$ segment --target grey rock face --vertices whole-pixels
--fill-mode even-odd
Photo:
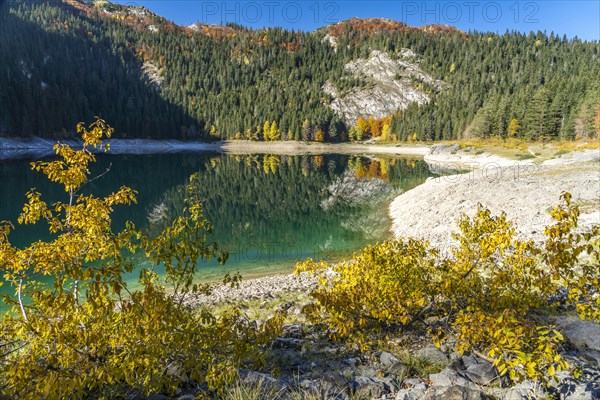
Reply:
[[[421,399],[424,397],[427,390],[427,386],[421,380],[417,379],[408,379],[403,382],[404,386],[409,386],[409,388],[403,389],[398,390],[395,399],[398,400],[416,400]],[[410,381],[418,381],[416,382],[408,382]]]
[[[285,385],[277,379],[270,375],[254,371],[247,371],[241,371],[240,374],[243,383],[253,385],[264,385],[269,388],[275,390],[283,390],[285,387]]]
[[[482,392],[478,390],[462,386],[449,386],[451,387],[437,388],[431,391],[424,396],[424,399],[431,400],[473,400],[484,400],[485,398]]]
[[[366,80],[369,84],[366,88],[356,88],[346,94],[339,93],[337,89],[328,81],[322,89],[334,99],[329,106],[341,117],[351,124],[355,124],[359,117],[367,117],[382,118],[404,109],[413,103],[422,104],[428,103],[430,98],[423,88],[423,84],[440,91],[444,84],[422,71],[419,65],[419,57],[408,49],[402,49],[398,54],[398,59],[382,51],[372,51],[368,59],[360,59],[352,61],[345,66],[346,71],[352,75]]]
[[[275,348],[286,349],[290,349],[299,351],[302,350],[303,345],[305,341],[301,339],[291,338],[277,338],[273,344],[274,349]]]
[[[556,320],[557,324],[562,330],[572,344],[579,348],[587,348],[595,350],[600,350],[600,324],[590,321],[586,321],[571,317],[562,317]]]
[[[454,369],[447,368],[436,374],[430,374],[429,378],[433,387],[437,387],[462,386],[476,386],[470,382],[466,379],[459,375]]]
[[[142,67],[142,71],[144,75],[152,84],[159,88],[162,86],[164,79],[157,66],[150,62],[145,62]]]

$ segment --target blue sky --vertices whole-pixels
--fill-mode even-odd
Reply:
[[[340,1],[254,0],[230,1],[183,0],[116,0],[122,4],[142,5],[156,13],[182,25],[187,25],[198,21],[215,24],[233,22],[256,28],[268,26],[281,26],[289,29],[304,30],[311,30],[352,17],[384,17],[402,21],[414,26],[419,26],[432,23],[443,23],[453,25],[465,31],[477,30],[504,33],[507,29],[527,32],[540,30],[590,40],[600,40],[600,0],[564,1],[549,0],[539,1],[488,1],[484,0],[446,1],[406,1],[402,0],[374,1]]]

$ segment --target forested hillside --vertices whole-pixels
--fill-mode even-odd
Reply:
[[[282,140],[341,141],[381,136],[386,140],[435,140],[477,136],[521,137],[528,139],[591,137],[600,135],[600,50],[598,42],[585,42],[556,35],[511,33],[503,34],[465,33],[447,26],[410,27],[396,21],[353,19],[309,33],[277,29],[251,30],[237,25],[180,27],[142,8],[116,5],[107,2],[14,0],[1,3],[0,46],[0,135],[7,137],[45,136],[58,137],[72,135],[69,129],[79,121],[92,119],[95,114],[111,122],[121,137],[158,138],[242,138],[260,140]],[[372,53],[392,61],[399,72],[385,79],[399,81],[394,87],[418,93],[422,101],[398,103],[397,111],[383,118],[371,110],[355,122],[339,111],[340,100],[376,94],[385,100],[385,85],[374,89],[372,78],[351,66],[369,62]],[[332,109],[334,99],[327,87],[334,88],[341,98]]]

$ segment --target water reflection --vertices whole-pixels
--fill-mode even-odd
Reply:
[[[87,192],[104,197],[124,184],[139,191],[137,206],[116,208],[113,218],[114,229],[119,230],[128,219],[151,232],[157,232],[181,213],[186,193],[183,186],[193,173],[198,173],[198,193],[204,200],[205,215],[215,225],[213,238],[231,253],[225,270],[240,270],[245,276],[258,275],[279,270],[292,270],[295,261],[310,257],[318,259],[336,259],[373,242],[388,236],[387,204],[392,197],[419,184],[432,175],[424,161],[387,156],[311,155],[226,155],[214,153],[180,153],[176,154],[126,155],[100,154],[91,175],[98,175],[110,167],[112,171],[86,186]],[[49,203],[65,199],[65,193],[60,187],[49,182],[41,175],[30,170],[28,160],[0,160],[0,220],[16,221],[28,190],[35,187]],[[23,246],[39,239],[46,240],[50,238],[45,225],[18,227],[11,237],[13,244]],[[222,276],[223,268],[213,268],[204,275],[209,278]]]

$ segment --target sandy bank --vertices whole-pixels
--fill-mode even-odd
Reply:
[[[456,229],[456,220],[463,213],[473,215],[479,202],[497,214],[504,209],[510,219],[517,223],[519,236],[539,240],[543,239],[543,227],[551,223],[551,219],[547,212],[558,203],[560,194],[565,191],[570,191],[576,204],[580,206],[582,213],[580,220],[583,226],[600,223],[600,150],[569,153],[560,158],[536,164],[531,161],[519,162],[485,154],[478,156],[451,150],[454,154],[448,154],[445,159],[443,152],[424,156],[426,161],[440,163],[453,163],[468,167],[469,173],[435,178],[397,197],[390,206],[390,212],[393,222],[392,231],[395,237],[411,236],[428,240],[437,245],[443,246],[452,242],[451,235]]]
[[[285,154],[333,153],[356,154],[365,154],[363,153],[378,154],[409,155],[422,157],[430,152],[430,147],[422,145],[417,146],[397,145],[380,145],[348,143],[331,144],[327,143],[309,143],[292,141],[272,142],[244,141],[230,141],[220,142],[220,151],[232,153],[262,153]]]

